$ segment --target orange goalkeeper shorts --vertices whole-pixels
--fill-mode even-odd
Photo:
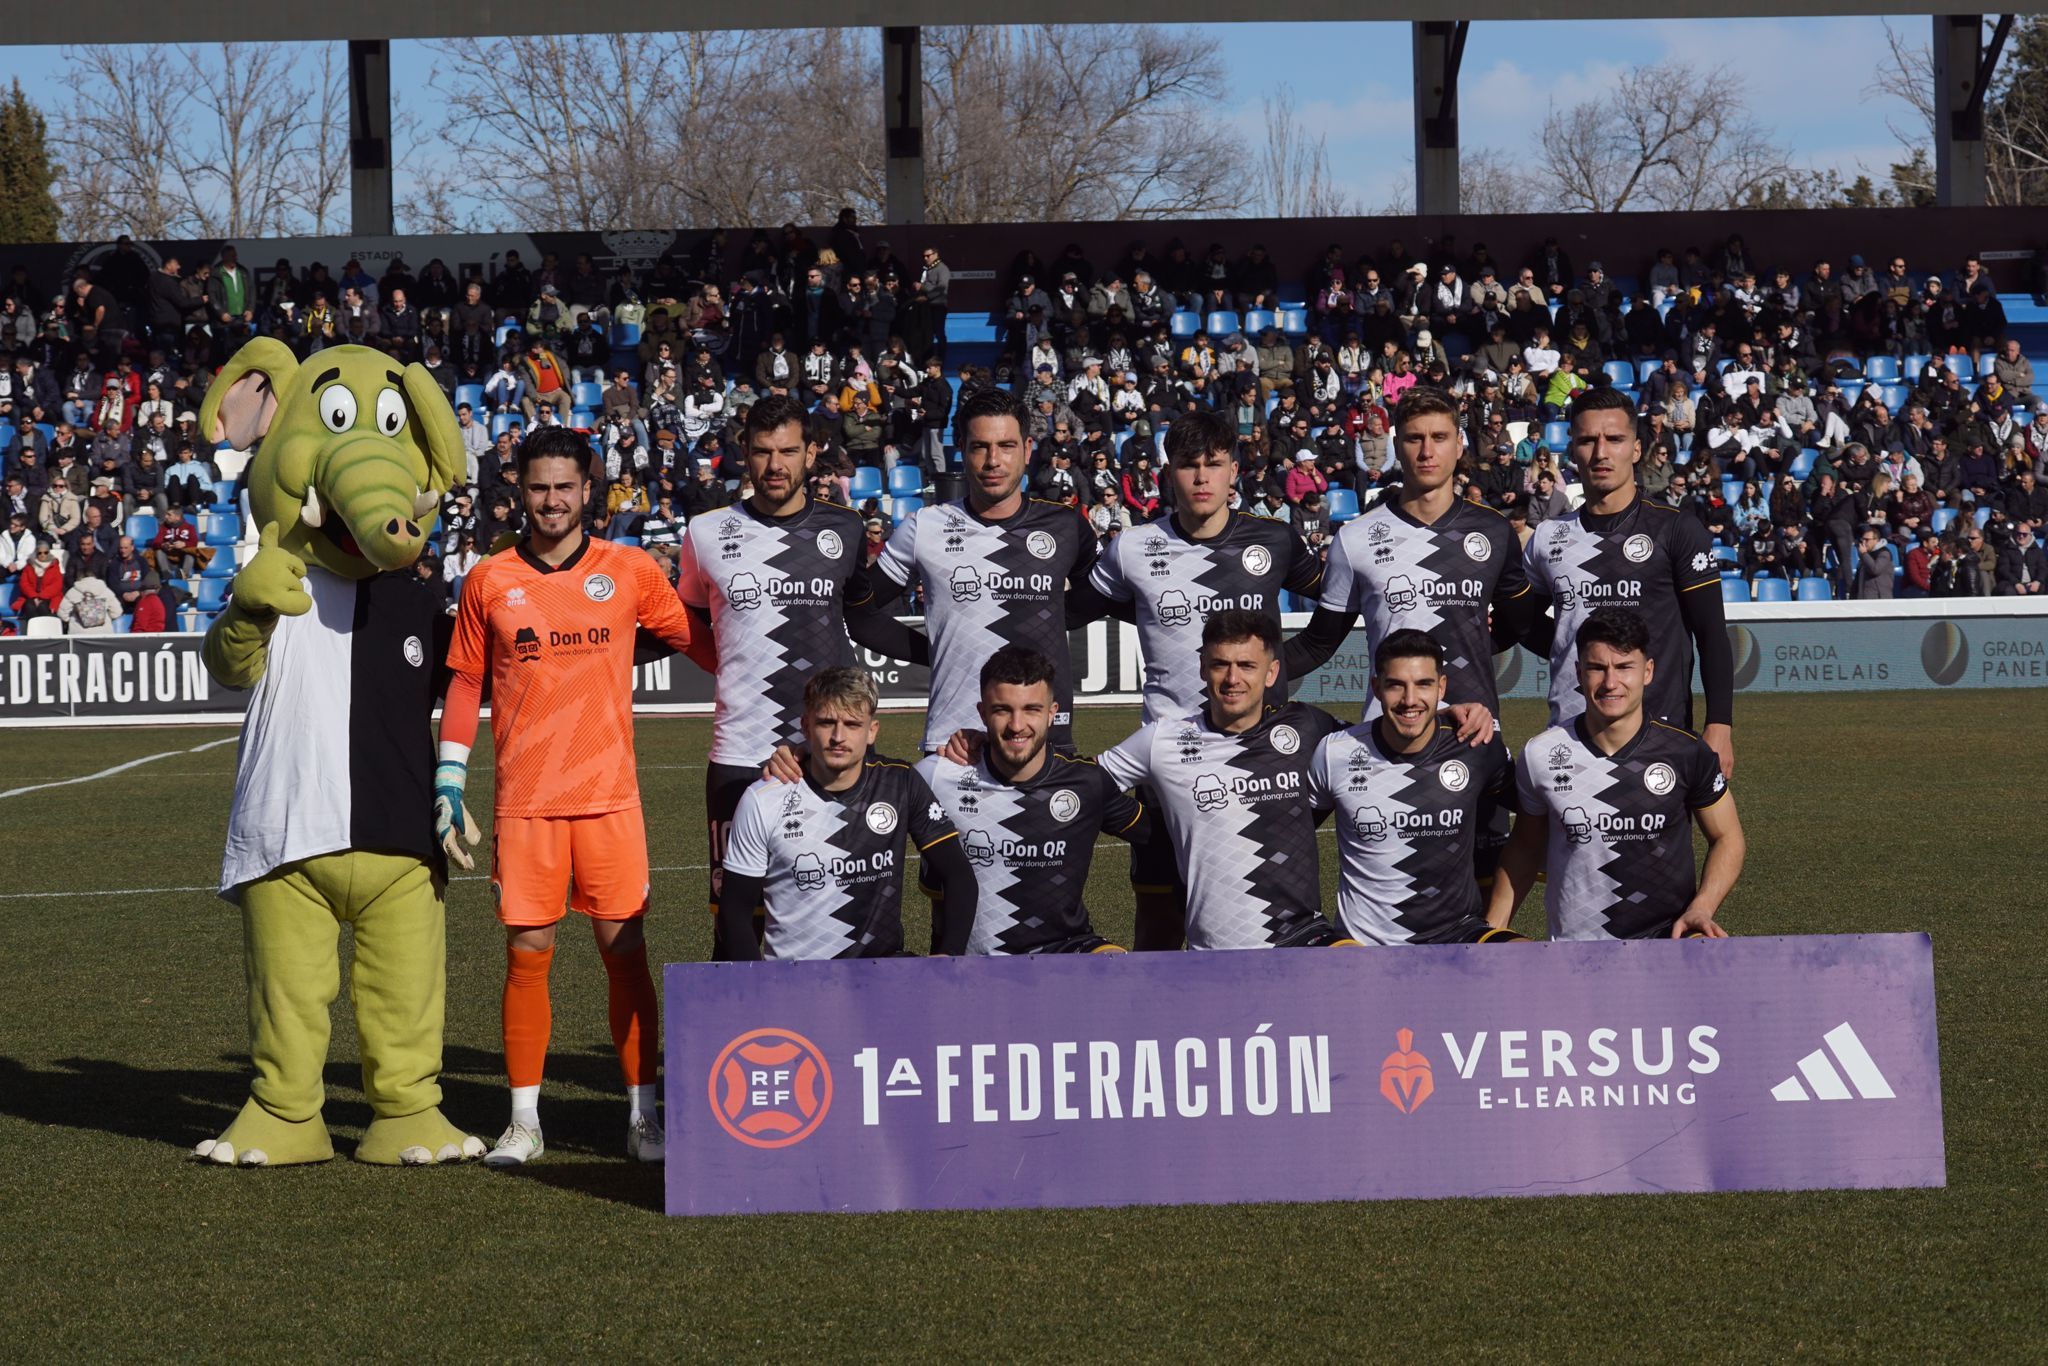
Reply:
[[[616,811],[579,817],[497,817],[493,824],[492,881],[498,919],[507,926],[534,927],[555,924],[563,918],[566,905],[595,919],[626,920],[645,913],[649,904],[649,861],[642,809],[637,805]]]

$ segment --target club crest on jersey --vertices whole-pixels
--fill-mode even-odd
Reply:
[[[1192,763],[1200,759],[1202,752],[1201,730],[1192,723],[1186,723],[1178,738],[1179,756],[1183,762]]]
[[[587,576],[582,582],[582,589],[587,598],[595,602],[602,603],[612,599],[616,590],[615,582],[607,575],[599,573]]]
[[[1270,734],[1270,742],[1274,750],[1283,755],[1292,755],[1299,750],[1301,742],[1299,734],[1293,727],[1283,724],[1274,727]]]
[[[865,820],[869,829],[876,834],[886,835],[894,831],[898,823],[898,814],[893,805],[887,802],[875,802],[868,807],[865,814]]]
[[[837,532],[828,529],[820,532],[816,538],[816,545],[819,552],[823,557],[836,560],[842,556],[844,549],[843,542]]]
[[[1463,548],[1468,557],[1475,562],[1486,562],[1492,554],[1492,544],[1483,533],[1473,532],[1467,534],[1463,540]]]
[[[1418,597],[1414,583],[1405,575],[1395,575],[1388,581],[1385,591],[1386,600],[1390,609],[1396,612],[1405,612],[1415,609]]]
[[[1439,782],[1445,790],[1454,793],[1463,791],[1469,783],[1469,770],[1463,762],[1454,759],[1445,762],[1439,767],[1438,774]]]
[[[1554,745],[1547,753],[1547,761],[1552,768],[1565,768],[1570,766],[1572,761],[1572,752],[1569,746],[1562,744]]]
[[[1185,594],[1177,589],[1168,589],[1161,594],[1157,602],[1157,613],[1160,624],[1169,627],[1178,627],[1188,625],[1193,619],[1193,608]]]
[[[1647,790],[1654,795],[1661,796],[1669,794],[1676,785],[1676,773],[1668,764],[1659,762],[1651,765],[1644,771],[1644,784]]]
[[[1639,533],[1629,537],[1623,544],[1623,556],[1632,563],[1641,563],[1647,560],[1653,552],[1653,541],[1648,535]]]
[[[1165,577],[1170,571],[1170,561],[1168,557],[1168,544],[1163,536],[1155,534],[1147,539],[1144,552],[1148,558],[1147,564],[1152,577]]]
[[[802,794],[800,790],[791,790],[785,797],[783,801],[780,814],[785,818],[795,816],[800,812],[802,805]]]
[[[1385,837],[1389,827],[1384,814],[1378,807],[1369,805],[1359,809],[1353,816],[1353,827],[1358,837],[1369,842],[1376,842]]]
[[[1081,801],[1077,793],[1070,789],[1061,789],[1053,793],[1048,803],[1048,812],[1057,821],[1063,824],[1070,822],[1081,813]]]
[[[416,668],[421,666],[424,662],[425,654],[423,644],[418,636],[408,636],[403,643],[402,648],[403,656],[408,664]]]
[[[1255,545],[1246,548],[1241,555],[1241,564],[1245,571],[1254,577],[1262,577],[1271,571],[1272,559],[1270,552],[1264,547]]]
[[[1219,779],[1211,773],[1203,773],[1197,777],[1192,787],[1192,794],[1197,811],[1213,811],[1222,809],[1229,804],[1229,793]]]
[[[726,582],[725,593],[728,604],[736,610],[748,611],[758,607],[762,599],[762,593],[757,579],[752,573],[743,571],[734,575]]]
[[[1057,542],[1051,533],[1042,530],[1029,533],[1024,541],[1027,552],[1035,558],[1048,561],[1057,552]]]
[[[991,836],[986,831],[972,830],[965,833],[963,837],[963,846],[970,863],[979,866],[990,866],[994,863],[995,849]]]
[[[1368,545],[1381,546],[1386,544],[1391,540],[1392,534],[1391,530],[1384,522],[1376,521],[1369,525],[1367,532]]]
[[[954,568],[950,576],[949,587],[953,600],[957,602],[979,601],[982,591],[982,585],[979,576],[971,566],[959,565]]]

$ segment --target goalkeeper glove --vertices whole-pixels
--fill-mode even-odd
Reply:
[[[435,835],[442,849],[449,859],[468,871],[474,869],[474,859],[462,845],[476,846],[480,839],[480,830],[466,809],[463,790],[466,782],[468,747],[451,743],[443,743],[433,785]]]

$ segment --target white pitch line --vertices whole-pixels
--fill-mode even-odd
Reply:
[[[240,736],[230,736],[187,749],[168,751],[132,760],[95,773],[0,791],[0,799],[30,794],[35,792],[94,781],[118,774],[152,762],[188,754],[196,754],[236,741]]]

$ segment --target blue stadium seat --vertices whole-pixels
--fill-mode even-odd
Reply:
[[[880,498],[884,492],[882,472],[874,466],[860,465],[855,468],[849,482],[849,496],[856,505],[867,498]]]
[[[0,581],[0,614],[11,614],[18,586],[16,580],[10,580]]]
[[[202,516],[202,533],[205,544],[216,547],[233,546],[240,538],[240,517],[232,512],[210,512]]]
[[[1170,329],[1173,339],[1184,342],[1191,338],[1196,332],[1202,329],[1201,315],[1192,311],[1176,311],[1170,318]]]
[[[619,536],[612,538],[612,544],[623,547],[640,548],[643,540],[637,536]]]
[[[517,325],[509,322],[499,325],[494,332],[494,343],[498,348],[503,348],[508,336],[520,330]]]
[[[156,515],[145,513],[136,513],[127,518],[123,528],[124,534],[132,537],[139,548],[147,547],[154,539],[160,529]]]
[[[603,385],[595,382],[579,382],[574,385],[572,395],[572,403],[575,408],[601,409],[603,402]]]
[[[1866,388],[1866,384],[1863,380],[1853,379],[1844,379],[1837,382],[1842,394],[1847,401],[1853,405],[1860,397]]]
[[[236,487],[232,480],[221,480],[213,484],[213,507],[232,509],[236,501]]]
[[[1898,359],[1889,355],[1874,355],[1863,361],[1862,370],[1864,378],[1868,381],[1876,383],[1894,383],[1900,378],[1900,365]]]
[[[888,471],[887,486],[889,494],[894,497],[919,496],[923,490],[923,473],[919,467],[910,463],[900,463]]]
[[[1905,383],[1889,383],[1881,386],[1880,400],[1884,403],[1888,411],[1896,417],[1909,401],[1911,390]]]
[[[204,612],[217,612],[224,607],[230,579],[221,577],[205,577],[200,580],[197,596],[197,607]]]
[[[1552,421],[1544,424],[1543,437],[1545,446],[1554,454],[1563,454],[1569,448],[1569,424],[1562,421]]]
[[[45,422],[38,422],[34,424],[36,431],[40,434],[46,446],[55,439],[56,433],[55,423]]]
[[[1979,354],[1976,360],[1976,373],[1981,378],[1991,376],[1998,355],[1993,352],[1987,351]]]
[[[1790,583],[1781,577],[1759,577],[1753,585],[1752,600],[1758,602],[1788,602],[1792,600],[1792,589]]]
[[[1976,525],[1981,529],[1987,525],[1990,519],[1992,509],[1988,506],[1977,507],[1974,516]]]
[[[601,413],[595,408],[579,407],[573,408],[569,425],[573,430],[594,431],[601,425]]]
[[[0,423],[0,454],[10,451],[18,441],[18,436],[15,428],[12,424]]]
[[[1348,487],[1334,486],[1328,490],[1328,511],[1332,525],[1339,525],[1359,516],[1360,508],[1356,491]]]
[[[899,525],[924,505],[921,496],[898,496],[891,499],[891,509],[892,523]]]
[[[1279,320],[1276,312],[1268,310],[1250,310],[1243,316],[1243,326],[1247,335],[1255,337],[1266,329],[1278,327]]]
[[[1743,481],[1739,479],[1724,478],[1721,483],[1721,491],[1723,500],[1732,507],[1738,502],[1742,492]]]
[[[193,582],[202,582],[206,579],[231,579],[238,568],[235,550],[232,546],[223,546],[217,548],[215,553],[202,572],[200,579]]]
[[[1790,462],[1788,472],[1797,480],[1803,481],[1809,478],[1819,458],[1819,451],[1814,448],[1803,448]]]
[[[1956,517],[1956,510],[1949,507],[1937,507],[1930,516],[1930,527],[1938,534],[1945,534]]]
[[[1609,360],[1603,367],[1604,371],[1616,387],[1627,389],[1635,387],[1637,382],[1636,367],[1626,360]]]
[[[1974,381],[1977,375],[1975,362],[1967,355],[1950,354],[1941,358],[1943,364],[1960,379],[1966,383]]]
[[[1644,358],[1636,361],[1637,385],[1646,384],[1650,376],[1661,368],[1661,363],[1659,359]]]
[[[475,383],[457,385],[455,391],[455,402],[457,406],[465,403],[469,404],[474,412],[481,412],[483,405],[483,385]]]
[[[1716,543],[1713,548],[1716,559],[1722,564],[1732,566],[1740,565],[1740,552],[1737,547],[1721,543]]]
[[[1748,585],[1740,573],[1725,570],[1721,575],[1724,602],[1745,603],[1751,601],[1751,593]]]
[[[115,628],[117,633],[124,634],[131,633],[133,624],[133,613],[125,613],[118,617]]]
[[[639,323],[619,322],[611,326],[609,339],[612,347],[637,347],[641,339],[641,329]]]
[[[1800,579],[1797,589],[1796,600],[1802,602],[1829,602],[1833,600],[1832,587],[1828,580],[1821,576],[1807,575]]]
[[[1903,357],[1901,361],[1901,378],[1910,383],[1918,383],[1931,360],[1931,356],[1925,353],[1915,353]]]
[[[490,433],[493,440],[508,430],[516,419],[516,415],[511,413],[499,413],[493,415],[490,420]]]
[[[1208,313],[1204,326],[1211,337],[1219,337],[1238,332],[1241,326],[1239,316],[1235,311],[1218,311]]]
[[[1283,285],[1276,292],[1278,307],[1283,313],[1291,309],[1306,310],[1308,301],[1306,293],[1299,285]]]
[[[1304,338],[1309,332],[1309,315],[1306,307],[1296,304],[1292,305],[1284,304],[1279,311],[1279,325],[1283,333],[1290,338]]]

